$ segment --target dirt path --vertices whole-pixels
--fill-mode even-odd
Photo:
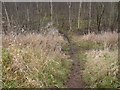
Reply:
[[[73,64],[71,72],[67,83],[66,84],[67,87],[70,88],[84,88],[85,87],[85,83],[83,82],[81,68],[82,68],[80,64],[80,60],[77,59],[79,59],[77,55],[78,51],[79,51],[79,47],[75,45],[70,45],[70,50],[71,48],[70,54],[72,61],[73,59]]]
[[[63,33],[61,33],[65,35],[62,35],[65,37],[69,44],[70,48],[70,58],[73,60],[71,72],[66,83],[65,84],[67,88],[85,88],[85,84],[83,80],[82,75],[81,69],[83,68],[83,65],[81,65],[82,63],[80,61],[78,56],[77,56],[79,52],[79,48],[80,50],[79,45],[78,47],[75,43],[74,45],[74,42],[71,41],[69,37]]]

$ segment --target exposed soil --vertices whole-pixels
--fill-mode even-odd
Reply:
[[[79,59],[77,55],[79,50],[79,47],[76,45],[74,45],[70,43],[70,54],[71,58],[73,61],[71,72],[69,76],[68,81],[66,83],[66,87],[69,88],[85,88],[85,84],[83,80],[82,75],[81,69],[83,68],[83,65],[80,64],[82,64]]]
[[[65,83],[65,86],[68,88],[85,88],[85,84],[86,85],[84,81],[83,82],[82,72],[81,72],[83,68],[84,65],[81,65],[84,63],[80,62],[80,61],[78,56],[77,56],[79,52],[80,48],[81,47],[77,46],[74,42],[71,42],[70,38],[66,35],[63,33],[62,33],[64,37],[65,37],[69,44],[70,48],[70,53],[69,51],[70,55],[69,53],[71,59],[73,60],[71,71],[69,75],[68,79]]]

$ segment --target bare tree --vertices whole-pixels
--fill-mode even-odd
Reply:
[[[17,4],[15,1],[15,8],[17,16],[17,20],[19,20],[19,17]]]
[[[117,7],[117,2],[116,4],[111,2],[112,3],[100,3],[102,2],[96,3],[91,3],[93,2],[87,3],[80,2],[78,3],[74,3],[70,2],[64,3],[53,3],[53,0],[52,0],[48,3],[16,3],[18,2],[10,3],[4,2],[2,6],[3,7],[2,11],[3,10],[2,14],[3,18],[2,19],[4,23],[3,22],[4,31],[8,31],[10,29],[15,31],[20,29],[23,27],[26,31],[35,30],[40,32],[39,29],[40,28],[44,27],[49,21],[55,24],[62,30],[66,30],[65,32],[71,31],[77,29],[75,28],[82,29],[81,31],[77,31],[77,30],[74,32],[82,32],[86,33],[92,31],[96,31],[94,32],[101,31],[101,29],[108,30],[107,28],[111,29],[112,30],[110,31],[115,30],[118,28],[117,23],[118,16],[117,15],[118,12]],[[110,12],[109,10],[110,8]],[[49,8],[51,9],[48,9]]]
[[[82,2],[79,3],[79,7],[78,18],[78,30],[80,27],[80,20],[81,8]]]
[[[29,9],[27,7],[27,22],[31,21],[30,20],[29,13]]]
[[[39,5],[37,1],[36,3],[37,10],[38,20],[39,20],[40,20],[40,16]],[[37,28],[39,32],[40,23],[42,22],[39,21],[39,25],[38,24]]]
[[[53,5],[52,2],[53,4],[52,0],[51,1],[51,23],[53,23]]]
[[[4,10],[5,10],[6,18],[7,19],[7,27],[8,27],[7,30],[9,30],[11,26],[10,24],[10,20],[8,15],[8,13],[5,5],[3,1]],[[7,32],[5,31],[5,32]],[[7,33],[6,34],[7,34]]]
[[[69,11],[69,30],[71,31],[72,30],[71,17],[71,2],[68,3]]]
[[[118,12],[115,11],[115,8],[113,3],[111,1],[110,3],[110,11],[111,9],[109,16],[109,27],[111,31],[113,31],[115,27],[116,22],[115,24],[116,21],[117,16],[116,18],[115,13],[117,14]]]
[[[104,14],[105,8],[103,3],[101,3],[99,7],[97,9],[97,28],[99,33],[101,30],[100,25],[101,27],[101,22],[103,14]]]
[[[90,33],[91,27],[91,0],[90,0],[89,5],[89,16],[88,29],[88,33]]]
[[[15,6],[16,18],[17,22],[15,22],[15,26],[16,25],[15,27],[17,28],[18,31],[20,27],[20,25],[19,18],[20,20],[19,16],[18,7],[16,2],[15,1]]]
[[[56,13],[56,19],[57,27],[59,24],[58,19],[58,15]]]

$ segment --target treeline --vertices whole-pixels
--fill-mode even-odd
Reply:
[[[2,16],[3,32],[6,34],[12,31],[19,33],[24,29],[24,31],[29,32],[27,31],[40,32],[42,27],[43,27],[50,22],[52,22],[53,26],[54,26],[65,32],[69,31],[76,32],[81,34],[91,32],[95,32],[97,33],[103,31],[117,31],[118,29],[118,3],[112,2],[70,2],[6,2],[2,3]]]

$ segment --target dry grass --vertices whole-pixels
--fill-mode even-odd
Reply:
[[[75,36],[73,36],[73,40],[76,42],[80,42],[84,41],[88,42],[86,41],[93,42],[96,44],[100,44],[99,43],[103,44],[104,48],[106,48],[117,47],[118,41],[118,33],[116,32],[111,33],[113,32],[104,32],[100,34],[91,33],[86,35],[80,36],[73,35]]]
[[[68,59],[69,56],[65,55],[65,53],[61,50],[63,45],[67,44],[67,43],[63,38],[62,36],[58,35],[50,35],[32,34],[29,34],[25,35],[20,35],[16,36],[12,35],[3,36],[3,52],[2,56],[3,62],[3,79],[4,87],[39,87],[64,87],[63,83],[65,82],[70,71],[71,64],[71,60]],[[105,33],[95,35],[97,34],[92,33],[87,35],[79,36],[73,35],[72,38],[74,42],[79,45],[83,53],[81,54],[80,59],[80,61],[82,57],[86,62],[85,63],[85,70],[83,70],[83,75],[85,80],[89,86],[90,87],[119,87],[120,85],[116,77],[118,70],[118,46],[117,48],[118,40],[118,35],[115,31],[114,33],[109,32],[105,32]],[[104,49],[101,48],[103,47]]]
[[[100,87],[107,88],[117,88],[120,84],[118,81],[117,77],[118,73],[118,52],[116,49],[115,51],[103,50],[98,51],[92,50],[93,51],[86,52],[86,56],[87,56],[86,60],[85,69],[83,73],[85,75],[83,75],[88,85],[93,88],[99,87],[100,89]]]
[[[33,34],[28,34],[26,35],[20,35],[16,36],[12,35],[3,36],[3,75],[4,87],[46,87],[63,87],[63,83],[66,78],[69,71],[70,64],[70,60],[68,60],[68,56],[65,55],[64,52],[61,51],[62,45],[68,43],[64,41],[63,37],[56,35],[49,35]],[[62,79],[57,79],[60,78]]]
[[[84,57],[83,60],[85,60],[85,64],[83,72],[83,76],[85,81],[88,85],[88,87],[95,88],[115,88],[120,87],[120,83],[117,78],[118,72],[119,63],[118,60],[118,33],[116,32],[103,32],[105,33],[97,34],[91,33],[87,35],[78,36],[74,35],[72,39],[79,45],[81,49],[84,53],[83,56],[80,52],[80,57]],[[81,61],[81,58],[80,59]]]

